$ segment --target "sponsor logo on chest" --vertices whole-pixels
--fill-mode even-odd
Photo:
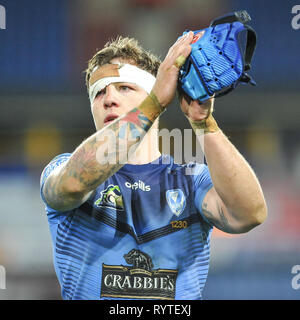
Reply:
[[[137,190],[138,189],[146,192],[151,191],[151,189],[150,185],[146,185],[143,181],[139,180],[138,182],[131,183],[127,181],[126,183],[125,181],[125,185],[128,189],[129,188],[133,190]]]
[[[125,266],[121,265],[117,266],[113,265],[102,265],[102,274],[101,297],[137,298],[150,299],[175,299],[175,287],[178,270],[166,269],[152,269],[153,265],[151,257],[147,254],[137,249],[132,249],[130,252],[124,255],[125,262],[134,266]]]

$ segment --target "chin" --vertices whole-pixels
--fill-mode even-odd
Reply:
[[[101,125],[102,126],[98,125],[95,125],[96,131],[99,131],[104,128],[102,127],[105,127],[105,124]]]

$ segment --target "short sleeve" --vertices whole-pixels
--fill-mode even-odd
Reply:
[[[56,212],[56,210],[55,210],[48,206],[48,205],[43,195],[43,189],[46,179],[54,169],[55,169],[61,165],[69,159],[71,155],[70,153],[65,153],[55,157],[44,169],[41,175],[40,182],[40,191],[41,197],[43,201],[46,205],[46,210],[48,213],[52,212]]]
[[[206,222],[211,225],[211,224],[207,219],[203,213],[202,210],[202,203],[204,198],[206,194],[213,186],[213,185],[209,171],[207,165],[203,164],[197,164],[193,175],[194,179],[195,193],[195,197],[194,199],[196,208]]]

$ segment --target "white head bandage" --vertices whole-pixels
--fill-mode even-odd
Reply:
[[[96,67],[91,76],[92,80],[93,75],[100,71],[99,76],[95,75],[95,82],[91,83],[89,89],[89,94],[90,102],[93,102],[98,92],[107,86],[112,83],[120,82],[133,83],[144,89],[148,94],[150,93],[154,84],[156,79],[153,75],[148,72],[130,64],[125,64],[115,65],[109,64],[105,66],[111,66],[111,72],[108,67],[106,72],[101,72],[101,68]]]

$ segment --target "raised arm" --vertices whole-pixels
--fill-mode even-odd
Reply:
[[[57,210],[64,211],[70,210],[80,205],[88,199],[91,194],[95,189],[123,166],[126,162],[128,158],[128,154],[135,151],[159,114],[162,108],[149,95],[139,107],[134,109],[122,116],[106,127],[95,133],[78,146],[67,161],[53,171],[46,180],[43,189],[44,198],[51,207]]]
[[[209,221],[219,229],[229,233],[241,233],[246,232],[260,224],[266,219],[267,213],[267,208],[263,193],[259,182],[253,170],[245,159],[219,128],[211,114],[213,108],[214,98],[201,105],[196,101],[188,101],[182,96],[181,103],[182,109],[189,120],[194,130],[200,129],[204,135],[200,139],[214,187],[208,191],[202,203],[202,211]]]
[[[160,66],[154,86],[152,91],[138,107],[133,109],[117,119],[109,125],[103,128],[91,136],[78,147],[67,161],[53,171],[46,180],[44,185],[43,192],[44,197],[49,206],[60,211],[66,211],[77,207],[88,199],[92,192],[102,183],[121,168],[125,164],[128,159],[128,153],[134,152],[138,147],[155,120],[164,109],[172,100],[175,94],[179,69],[175,65],[176,59],[180,56],[188,56],[191,49],[189,44],[192,38],[192,33],[176,41],[174,45],[170,48],[166,57]],[[110,141],[117,141],[116,148],[112,148]]]

